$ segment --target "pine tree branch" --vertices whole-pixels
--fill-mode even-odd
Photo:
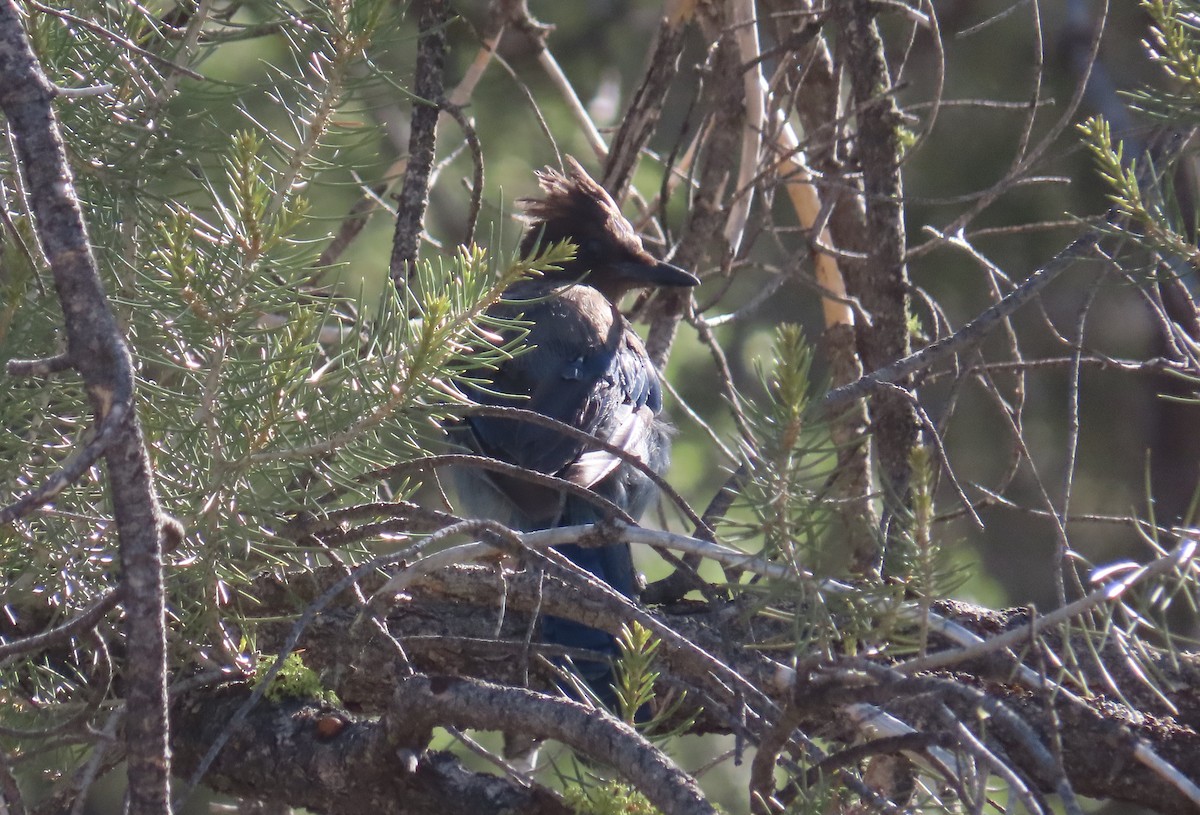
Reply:
[[[515,688],[507,688],[467,677],[407,677],[397,684],[387,715],[393,726],[422,732],[418,744],[423,746],[434,726],[510,731],[515,730],[537,738],[553,738],[610,767],[640,791],[665,815],[716,814],[717,810],[705,800],[695,780],[626,723],[576,702]]]
[[[987,744],[1003,744],[1004,754],[1046,793],[1057,793],[1056,776],[1044,753],[1034,762],[1028,741],[1046,746],[1057,732],[1063,735],[1065,777],[1077,794],[1135,802],[1164,813],[1188,813],[1193,806],[1167,773],[1146,765],[1139,751],[1148,750],[1183,779],[1200,779],[1200,712],[1195,703],[1200,682],[1200,655],[1146,651],[1147,671],[1164,678],[1161,695],[1148,688],[1115,642],[1100,647],[1104,661],[1124,693],[1123,700],[1096,692],[1085,696],[1036,692],[1012,678],[1017,659],[1010,653],[991,652],[954,666],[954,674],[923,674],[908,680],[879,660],[879,677],[856,657],[836,655],[808,661],[824,679],[803,693],[799,731],[846,739],[852,707],[867,704],[891,711],[919,734],[938,733],[946,727],[938,705],[950,705],[959,721],[975,728],[977,706],[986,701],[1008,724],[988,729]],[[528,614],[570,614],[592,626],[618,623],[621,613],[556,581],[525,571],[499,573],[495,567],[462,567],[424,576],[386,610],[390,633],[404,644],[413,669],[434,673],[476,676],[493,681],[522,682],[521,661],[531,659],[524,641]],[[661,694],[678,687],[700,688],[706,710],[697,731],[735,729],[743,703],[753,712],[769,697],[778,707],[761,722],[775,722],[797,688],[780,677],[781,666],[762,647],[788,631],[788,621],[748,620],[721,605],[692,604],[673,613],[656,613],[655,626],[669,628],[679,640],[720,660],[721,670],[664,641]],[[394,687],[383,644],[369,626],[356,625],[357,611],[332,609],[316,617],[301,644],[309,667],[335,671],[341,683],[335,689],[366,709],[385,710]],[[993,611],[963,603],[938,603],[937,612],[986,639],[1024,628],[1024,610]],[[296,584],[266,575],[254,593],[265,603],[253,612],[265,615],[294,606]],[[1040,632],[1047,649],[1083,648],[1084,634],[1074,629],[1069,645],[1050,632]],[[733,675],[767,693],[764,698],[718,690]],[[756,742],[768,732],[752,724],[742,734]],[[263,631],[264,645],[275,642],[284,624]],[[533,661],[530,666],[537,682],[554,681]],[[1105,679],[1092,671],[1086,680],[1098,689]],[[505,606],[501,629],[496,627],[501,597]]]
[[[398,213],[389,266],[390,277],[397,286],[403,287],[419,257],[419,249],[429,197],[429,183],[434,161],[438,119],[444,103],[444,68],[446,48],[445,27],[451,14],[446,0],[420,0],[412,5],[416,7],[419,30],[417,63],[413,89],[415,96],[410,131],[409,156],[403,185],[397,197]]]
[[[125,740],[127,745],[130,811],[134,815],[156,815],[168,811],[170,767],[167,717],[165,623],[161,546],[166,520],[157,503],[151,470],[138,417],[133,406],[134,376],[131,355],[109,306],[90,245],[52,104],[54,93],[21,26],[21,13],[13,0],[0,0],[0,105],[12,129],[40,243],[49,262],[65,319],[67,354],[83,380],[100,429],[111,416],[114,422],[104,453],[119,541],[127,639]]]
[[[217,791],[245,797],[276,800],[329,815],[361,815],[368,812],[384,815],[444,815],[449,812],[519,812],[534,815],[569,815],[570,809],[543,787],[527,787],[494,775],[468,771],[453,754],[438,751],[424,752],[411,770],[404,765],[383,721],[360,718],[328,706],[295,701],[259,702],[245,719],[237,724],[223,752],[205,775],[206,785]],[[192,772],[202,757],[204,746],[212,741],[243,703],[250,691],[242,685],[187,694],[173,706],[174,733],[172,744],[181,771]]]

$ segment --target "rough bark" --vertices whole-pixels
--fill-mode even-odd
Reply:
[[[566,815],[571,811],[553,795],[539,787],[526,787],[509,779],[467,770],[454,755],[437,751],[424,752],[414,763],[404,759],[390,740],[384,723],[318,704],[286,701],[260,703],[238,727],[204,780],[212,789],[241,797],[284,802],[328,815],[360,815],[365,812],[404,815],[456,812],[521,812],[533,815]],[[190,772],[203,757],[204,750],[223,728],[250,692],[242,685],[189,694],[173,705],[174,745],[180,770]]]
[[[170,761],[168,746],[165,627],[161,541],[165,530],[175,528],[159,508],[141,428],[134,406],[134,371],[132,357],[110,307],[91,248],[52,103],[56,91],[39,66],[21,24],[21,13],[11,0],[0,1],[0,105],[11,129],[39,240],[48,261],[63,314],[67,343],[65,362],[82,377],[94,414],[94,438],[74,462],[102,453],[117,527],[128,659],[122,669],[126,688],[125,738],[131,814],[168,812]],[[23,502],[20,511],[30,511],[84,475],[87,469],[67,463],[62,472],[34,495],[39,500]]]

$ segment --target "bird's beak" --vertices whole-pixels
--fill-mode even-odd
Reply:
[[[662,260],[653,265],[632,261],[619,264],[618,270],[622,276],[641,285],[669,286],[680,287],[692,287],[700,284],[700,279],[690,272]]]

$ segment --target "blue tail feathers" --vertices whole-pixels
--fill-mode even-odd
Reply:
[[[605,706],[613,709],[617,703],[611,661],[620,653],[615,638],[606,632],[564,618],[548,615],[543,619],[542,636],[544,642],[568,648],[592,651],[604,656],[605,660],[573,660],[575,669]],[[555,547],[557,551],[579,566],[631,599],[636,596],[637,580],[628,543],[601,547],[587,547],[571,544]]]

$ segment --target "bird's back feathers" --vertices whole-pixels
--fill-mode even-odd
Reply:
[[[610,443],[641,462],[666,467],[651,450],[662,445],[666,429],[657,418],[663,404],[658,379],[640,340],[613,304],[589,286],[573,286],[564,290],[549,281],[537,280],[519,284],[510,291],[514,298],[493,311],[499,316],[520,317],[530,325],[526,341],[528,349],[499,368],[488,390],[471,393],[476,403],[530,409]],[[636,519],[653,493],[643,473],[615,476],[624,462],[620,456],[543,426],[519,420],[491,417],[471,417],[468,421],[474,445],[481,453],[536,472],[558,476],[610,499],[629,500],[631,490],[639,505],[625,508]],[[546,488],[525,481],[488,475],[512,503],[522,529],[556,526],[565,508],[561,500],[550,501]]]

